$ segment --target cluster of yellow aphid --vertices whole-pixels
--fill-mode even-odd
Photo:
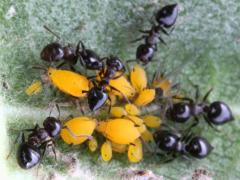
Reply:
[[[119,91],[111,91],[109,88],[109,95],[112,100],[113,107],[111,109],[109,116],[106,120],[98,120],[90,116],[89,117],[85,116],[76,117],[65,122],[64,127],[61,132],[61,137],[66,144],[78,145],[87,142],[90,151],[95,152],[98,148],[97,136],[102,134],[107,140],[102,144],[100,149],[102,158],[105,162],[111,160],[112,156],[112,152],[123,153],[127,152],[129,161],[135,163],[141,161],[143,157],[143,149],[142,142],[147,143],[153,140],[152,132],[147,128],[157,128],[161,125],[161,120],[159,117],[151,115],[141,115],[141,107],[146,106],[152,102],[155,98],[155,88],[160,87],[166,94],[170,89],[171,85],[170,82],[162,77],[155,78],[148,88],[148,81],[146,73],[144,69],[137,64],[130,72],[129,77],[121,76],[119,78],[110,80],[109,85],[117,89]],[[61,70],[50,68],[49,67],[47,76],[52,85],[61,91],[77,98],[84,98],[86,94],[81,91],[88,91],[91,87],[91,83],[85,76],[66,70]],[[36,82],[27,88],[26,93],[29,95],[39,91],[41,86],[41,82]],[[128,98],[131,103],[121,103],[124,101],[118,101],[121,102],[119,106],[117,105],[116,96],[122,98],[122,93]]]

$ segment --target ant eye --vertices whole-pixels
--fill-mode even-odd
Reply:
[[[228,105],[222,102],[218,101],[216,101],[211,104],[207,113],[208,118],[211,123],[218,125],[220,125],[233,120],[234,119],[232,114],[231,110]]]

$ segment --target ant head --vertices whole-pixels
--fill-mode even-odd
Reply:
[[[175,134],[169,131],[165,130],[160,130],[156,132],[155,132],[153,136],[154,138],[154,140],[158,146],[161,150],[169,152],[174,151],[176,151],[178,147],[177,148],[179,141],[180,138]]]
[[[44,121],[43,123],[44,129],[48,132],[49,136],[53,137],[53,138],[58,136],[60,133],[62,125],[60,120],[57,119],[53,117],[47,117]]]
[[[119,60],[121,59],[115,56],[110,55],[110,58],[107,58],[106,63],[109,68],[113,68],[117,71],[119,71],[123,69],[124,67],[124,66],[121,60]]]
[[[140,60],[141,62],[145,64],[149,63],[152,59],[154,54],[154,47],[150,46],[152,45],[144,44],[142,44],[138,46],[136,53],[136,59]]]
[[[49,44],[44,47],[40,54],[41,59],[48,62],[55,62],[60,60],[64,57],[64,53],[63,48],[59,43],[54,42]]]
[[[189,103],[183,102],[178,102],[180,103],[173,104],[173,106],[168,109],[167,112],[167,116],[172,120],[176,122],[183,123],[187,121],[188,121],[191,116],[191,108]]]

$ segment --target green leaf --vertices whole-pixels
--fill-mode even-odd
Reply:
[[[75,174],[77,178],[111,179],[113,177],[120,177],[119,172],[126,168],[148,169],[157,175],[162,176],[166,179],[178,179],[183,178],[190,179],[195,169],[202,168],[210,172],[215,179],[240,179],[240,162],[239,158],[240,144],[238,137],[240,130],[239,118],[240,98],[239,94],[240,82],[240,40],[240,5],[238,0],[217,0],[213,1],[203,0],[194,0],[190,1],[179,1],[181,11],[174,30],[169,37],[163,36],[169,46],[159,45],[156,60],[147,67],[148,73],[152,74],[160,62],[160,69],[173,74],[169,77],[175,82],[181,82],[181,88],[193,94],[194,90],[190,85],[189,81],[200,86],[202,95],[210,88],[215,88],[209,99],[214,100],[219,99],[228,103],[234,111],[235,121],[218,128],[222,131],[218,133],[207,127],[204,121],[200,126],[202,135],[210,140],[215,149],[208,158],[200,161],[196,160],[186,161],[180,159],[168,164],[160,164],[156,158],[149,155],[144,156],[144,162],[134,165],[127,163],[127,155],[115,155],[111,163],[104,163],[100,158],[98,153],[91,154],[84,148],[77,147],[71,148],[65,145],[59,140],[58,145],[62,156],[75,156],[77,169],[74,173],[69,170],[74,166],[69,159],[65,160],[60,159],[56,164],[51,157],[45,158],[38,173],[46,177],[52,175],[58,177],[63,175],[66,179],[67,174]],[[39,56],[41,50],[47,43],[57,40],[53,35],[44,30],[43,25],[47,25],[61,37],[61,43],[69,43],[76,44],[80,39],[90,48],[99,53],[101,57],[111,54],[115,54],[126,60],[135,58],[135,51],[139,43],[131,44],[130,41],[140,37],[139,29],[147,29],[151,27],[148,21],[156,10],[170,2],[169,1],[121,0],[117,1],[81,0],[53,0],[18,0],[14,1],[2,0],[0,6],[0,57],[1,97],[2,101],[1,110],[2,119],[1,124],[3,135],[7,127],[7,135],[1,137],[3,145],[7,144],[11,145],[18,132],[9,130],[9,128],[20,129],[33,126],[37,121],[40,125],[49,112],[46,108],[53,99],[53,91],[46,86],[41,93],[35,96],[29,97],[24,93],[25,88],[35,80],[39,79],[41,73],[30,68],[34,65],[43,63]],[[10,177],[17,179],[24,178],[32,179],[36,174],[36,169],[25,171],[20,170],[17,166],[15,156],[11,156],[8,161],[4,158],[3,162],[10,171]],[[62,116],[66,117],[73,112],[65,109]],[[2,154],[6,155],[9,150],[5,150]],[[57,97],[64,98],[60,92]]]

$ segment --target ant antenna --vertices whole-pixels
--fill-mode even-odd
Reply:
[[[62,39],[59,37],[61,36],[59,36],[49,28],[45,25],[43,25],[44,29],[45,29],[50,33],[54,35],[56,37],[57,37],[58,40]]]

